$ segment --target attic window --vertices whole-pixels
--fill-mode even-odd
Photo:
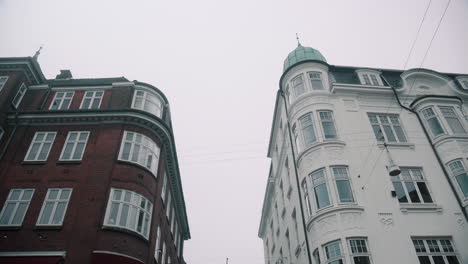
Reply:
[[[375,71],[367,72],[369,71],[365,71],[361,72],[358,72],[358,74],[361,84],[365,85],[382,86],[383,86],[383,83],[379,72]]]

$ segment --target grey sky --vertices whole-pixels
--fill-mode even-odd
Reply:
[[[219,1],[212,0],[178,1],[11,1],[0,0],[0,57],[32,56],[39,46],[45,44],[39,60],[46,77],[53,79],[60,69],[71,69],[75,78],[112,77],[121,76],[155,85],[165,93],[170,101],[192,239],[185,245],[185,258],[188,263],[201,264],[224,263],[227,256],[231,263],[263,264],[263,249],[257,234],[269,165],[266,154],[275,98],[284,58],[296,47],[295,32],[300,34],[302,44],[319,49],[331,65],[341,65],[402,69],[429,0],[357,1],[300,1],[256,0]],[[442,24],[422,67],[444,72],[468,73],[468,0],[452,0]],[[447,2],[446,0],[433,0],[407,68],[419,67]]]

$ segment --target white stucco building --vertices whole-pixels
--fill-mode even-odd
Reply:
[[[285,61],[277,95],[268,153],[271,161],[258,236],[263,240],[266,264],[283,263],[352,263],[359,264],[468,263],[468,120],[468,74],[441,73],[426,69],[394,70],[329,65],[319,51],[299,44],[289,55]],[[399,167],[401,174],[390,177],[392,160]]]

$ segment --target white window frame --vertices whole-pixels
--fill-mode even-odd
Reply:
[[[459,118],[459,115],[455,107],[451,106],[439,105],[437,110],[440,111],[440,116],[444,118],[443,119],[447,125],[446,127],[449,128],[449,129],[451,133],[449,134],[466,134],[466,129],[463,121],[464,120]],[[452,126],[452,122],[451,124],[448,119],[453,119],[457,121],[463,131],[459,132],[455,132]],[[443,109],[445,109],[451,111],[451,113],[444,112]]]
[[[168,187],[167,186],[168,178],[166,172],[164,172],[162,179],[163,180],[163,184],[161,193],[161,197],[163,204],[165,204],[166,198],[166,192]]]
[[[315,119],[312,112],[309,112],[299,117],[298,122],[297,122],[300,129],[300,133],[301,137],[300,139],[301,149],[305,149],[310,146],[311,146],[317,142],[318,142],[318,138],[316,126],[315,121]],[[314,140],[306,144],[305,135],[305,129],[309,128],[310,126],[313,133],[312,133]],[[306,117],[310,117],[310,124],[306,126],[303,126],[303,123]]]
[[[310,173],[309,176],[311,180],[314,193],[315,207],[317,211],[333,206],[333,202],[330,193],[326,169],[325,167],[318,169]],[[324,183],[327,194],[329,204],[327,205],[319,206],[319,198],[317,194],[317,190],[316,188],[322,185],[323,185]],[[323,174],[323,178],[321,179],[318,178],[314,179],[314,175],[319,173],[322,172]]]
[[[59,226],[63,225],[63,221],[64,221],[68,206],[71,199],[73,188],[49,188],[46,195],[38,218],[35,226]],[[57,212],[57,208],[59,203],[65,203],[65,208],[64,206],[63,212],[58,223],[52,223],[54,217]],[[49,203],[53,203],[52,210],[48,219],[45,223],[41,223],[41,220],[45,211],[46,205]],[[48,198],[52,191],[58,191],[56,198]],[[64,191],[69,191],[68,197],[63,199],[60,198]]]
[[[336,124],[333,112],[332,110],[318,110],[317,113],[320,124],[321,130],[322,130],[323,140],[334,140],[338,139],[337,130]],[[331,123],[333,127],[334,131],[334,137],[330,137],[328,138],[326,137],[324,123]],[[321,112],[322,113],[329,113],[330,116],[328,117],[322,116]]]
[[[452,239],[449,237],[412,237],[413,245],[417,256],[419,261],[419,257],[424,257],[428,258],[431,263],[434,264],[434,257],[441,257],[445,264],[450,264],[446,257],[454,257],[457,259],[458,263],[462,263],[458,257],[458,253],[456,249]]]
[[[159,225],[158,224],[156,237],[155,252],[155,256],[154,256],[156,261],[158,261],[158,257],[161,251],[160,249],[161,235],[161,229]]]
[[[155,92],[148,89],[136,88],[134,92],[132,103],[132,108],[134,109],[138,109],[152,114],[160,118],[161,118],[164,110],[164,100]],[[148,109],[147,108],[148,103],[151,102],[151,96],[153,96],[156,101],[152,101],[157,104],[156,105],[156,109],[159,109],[156,111],[152,111]],[[136,103],[139,98],[141,99],[141,106],[137,106]],[[138,95],[139,91],[143,93],[143,95]]]
[[[56,132],[52,132],[40,131],[41,132],[36,132],[31,142],[28,150],[25,156],[24,161],[46,161],[51,150],[57,133]],[[39,144],[37,151],[32,159],[28,159],[29,156],[33,148],[34,144]],[[40,154],[45,146],[47,146],[48,143],[49,145],[46,155],[44,159],[39,159]],[[44,134],[43,139],[38,141],[37,142],[37,138],[42,134]],[[53,135],[52,139],[51,140],[47,140],[47,139],[49,135]]]
[[[426,125],[429,129],[433,138],[442,135],[447,134],[447,130],[444,126],[444,124],[440,121],[442,120],[440,115],[436,107],[432,106],[431,106],[423,108],[420,112],[422,114],[421,115],[424,120]],[[435,135],[433,130],[431,126],[430,125],[429,120],[434,118],[437,121],[440,127],[441,127],[442,133]],[[426,114],[429,109],[432,111],[432,114]]]
[[[405,132],[405,130],[398,114],[384,113],[375,113],[367,113],[369,121],[375,137],[377,141],[381,142],[394,143],[408,143],[408,138]],[[396,141],[390,141],[389,138],[388,131],[386,131],[384,127],[389,127],[392,134]],[[376,129],[377,126],[384,140],[378,137]],[[397,133],[398,131],[397,127],[401,128],[401,134]],[[381,118],[385,118],[385,120],[381,120]],[[375,118],[376,122],[372,119]],[[387,123],[382,122],[386,121]],[[403,136],[403,138],[399,137]]]
[[[420,167],[401,167],[401,174],[394,176],[390,176],[393,186],[393,187],[397,193],[397,198],[400,204],[435,204],[434,199],[428,183],[422,168]],[[398,197],[398,192],[396,187],[395,187],[397,183],[399,183],[405,195],[407,201],[405,202],[400,201]],[[417,183],[421,183],[425,185],[428,193],[430,201],[424,201],[424,197],[421,192],[420,187]],[[419,202],[413,202],[408,189],[409,189],[408,184],[412,185],[416,192]]]
[[[26,189],[11,189],[9,193],[2,209],[0,213],[0,226],[21,226],[28,209],[33,196],[36,189],[28,188]],[[6,216],[8,221],[4,224],[1,223],[1,221],[5,216],[6,210],[9,205],[13,205],[13,210],[9,216]],[[18,212],[19,205],[25,205],[23,212]],[[18,213],[19,220],[18,223],[11,223],[17,216]],[[19,192],[17,199],[13,199],[13,194]],[[24,197],[26,192],[31,192],[29,197]]]
[[[0,91],[2,90],[8,80],[9,76],[0,76]]]
[[[447,163],[447,166],[449,171],[452,178],[452,182],[457,182],[456,186],[458,186],[457,190],[458,189],[462,197],[466,200],[468,200],[468,189],[465,194],[465,192],[462,187],[460,181],[458,181],[458,176],[463,176],[468,178],[468,167],[464,160],[465,159],[460,158],[451,161]],[[459,164],[457,165],[455,167],[455,164]]]
[[[15,109],[18,108],[18,107],[27,91],[27,86],[23,83],[22,83],[19,89],[15,95],[15,96],[12,101],[12,105],[13,105]]]
[[[53,99],[49,107],[49,110],[68,110],[72,102],[74,95],[74,91],[57,91],[55,94]],[[55,105],[57,105],[57,108],[53,109],[51,108]],[[58,98],[59,94],[62,97]],[[67,103],[64,102],[67,101]]]
[[[59,160],[62,161],[78,161],[82,160],[84,153],[85,152],[90,133],[89,131],[69,131],[65,143],[63,146],[61,154]],[[84,145],[78,158],[73,158],[75,155],[77,150],[77,146],[80,144],[84,144]],[[65,151],[67,147],[70,144],[72,144],[71,149],[70,157],[68,158],[64,158]],[[73,134],[77,134],[76,139],[72,140],[70,139]],[[82,135],[86,135],[86,139],[80,139]]]
[[[147,169],[152,172],[154,177],[157,178],[157,174],[159,162],[160,154],[160,147],[149,137],[143,134],[131,131],[124,131],[121,144],[119,155],[119,160],[125,161],[137,164]],[[128,155],[124,152],[126,148],[127,144],[129,144],[128,157],[125,156]],[[128,137],[132,137],[129,140]]]
[[[355,72],[357,72],[360,82],[362,85],[379,86],[384,86],[381,76],[381,73],[377,71],[365,70],[359,70]]]
[[[164,264],[165,263],[166,251],[166,244],[164,240],[163,242],[163,246],[162,253],[161,264]]]
[[[356,203],[355,198],[354,190],[349,172],[349,170],[347,166],[337,165],[333,165],[335,166],[330,166],[331,175],[332,175],[336,191],[336,195],[338,204],[349,204]],[[342,201],[341,198],[338,186],[338,181],[347,182],[348,184],[349,189],[351,196],[351,200],[347,201]],[[344,169],[346,175],[340,174],[336,174],[334,169]]]
[[[342,243],[341,245],[341,240],[338,239],[327,243],[322,246],[325,253],[324,255],[325,255],[326,262],[324,263],[331,264],[335,264],[335,262],[341,260],[343,264],[345,263],[345,256],[343,250]],[[336,245],[334,244],[338,245],[339,255],[329,255],[329,253],[334,253],[338,250],[328,251],[329,246]]]
[[[311,71],[306,73],[311,87],[313,91],[321,91],[325,90],[325,87],[322,75],[322,72],[316,71]],[[316,88],[314,84],[312,83],[317,83],[319,80],[320,82],[321,87]]]
[[[308,91],[306,84],[304,80],[303,74],[302,73],[298,75],[291,79],[290,85],[292,92],[293,98],[296,99],[300,97],[302,95],[307,93]],[[295,85],[296,80],[299,80],[297,79],[301,79],[302,83],[303,91],[302,93],[298,94],[296,88],[300,86],[299,84],[297,85]]]
[[[350,237],[352,238],[347,238],[347,242],[350,255],[351,262],[354,264],[355,262],[354,257],[366,257],[369,259],[369,263],[373,263],[367,238],[363,237]],[[352,246],[352,241],[360,241],[361,245],[355,244],[355,247]],[[355,253],[353,249],[357,249]],[[363,246],[362,244],[363,241]]]
[[[115,227],[129,230],[141,235],[148,240],[151,227],[153,204],[148,198],[134,191],[128,190],[127,189],[111,188],[105,215],[104,226]],[[144,217],[141,220],[141,230],[138,230],[138,224],[140,217]],[[112,216],[113,210],[113,205],[117,205],[115,216]],[[126,214],[122,214],[123,208],[127,208]],[[116,192],[120,192],[120,196],[116,197],[115,198]],[[111,222],[111,218],[115,217],[115,222]],[[140,206],[144,202],[144,208]],[[136,217],[133,219],[130,217],[132,216]],[[123,220],[126,223],[122,223]]]
[[[80,109],[100,109],[100,108],[104,94],[105,91],[103,90],[99,91],[86,91],[84,95],[80,105]],[[87,98],[90,101],[88,107],[84,108],[84,103]],[[96,108],[92,108],[93,104],[94,104],[95,100],[99,100]],[[99,95],[97,95],[97,93],[102,93]]]
[[[304,178],[301,184],[302,189],[305,203],[306,204],[307,214],[308,217],[312,216],[312,208],[310,200],[310,197],[308,189],[307,179],[305,178]]]

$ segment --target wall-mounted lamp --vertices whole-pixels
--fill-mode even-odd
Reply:
[[[386,143],[385,142],[384,146],[387,152],[388,160],[389,160],[389,164],[387,167],[390,176],[396,176],[400,174],[401,172],[400,168],[399,167],[393,160],[389,151]]]

